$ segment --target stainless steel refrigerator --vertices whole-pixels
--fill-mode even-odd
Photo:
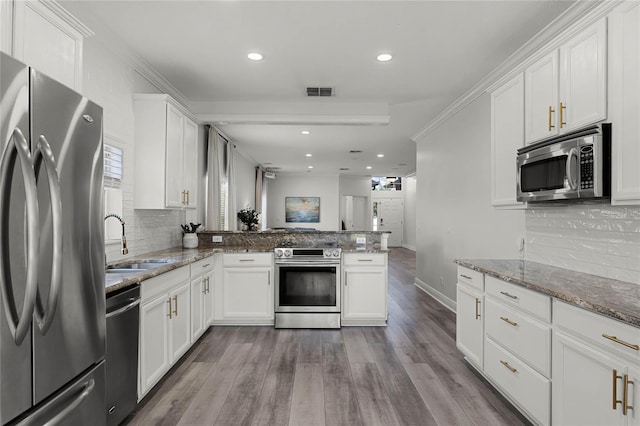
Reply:
[[[6,55],[0,53],[0,298],[0,419],[2,424],[27,424],[100,425],[105,423],[105,323],[104,244],[102,201],[103,157],[102,136],[102,108],[63,85]]]

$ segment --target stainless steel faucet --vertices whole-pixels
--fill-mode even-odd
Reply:
[[[123,219],[118,215],[113,213],[105,216],[104,220],[106,221],[108,218],[112,217],[118,219],[122,226],[122,235],[121,239],[122,243],[122,251],[121,249],[122,254],[128,254],[128,250],[127,245],[125,233],[125,223]]]

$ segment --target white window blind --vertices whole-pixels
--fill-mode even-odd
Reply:
[[[123,161],[123,150],[113,146],[105,144],[104,147],[104,188],[112,188],[116,189],[121,188],[122,183]]]
[[[220,184],[219,203],[219,210],[220,214],[219,218],[220,222],[220,230],[228,230],[228,223],[227,219],[228,209],[227,198],[228,186],[226,181],[222,181]]]

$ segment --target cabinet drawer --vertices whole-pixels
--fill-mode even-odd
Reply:
[[[345,253],[343,256],[343,266],[385,266],[387,257],[386,253]]]
[[[141,286],[141,295],[142,303],[155,297],[161,294],[170,292],[174,287],[182,283],[190,281],[190,266],[182,266],[182,267],[172,270],[147,280],[142,281]]]
[[[563,302],[554,300],[554,325],[566,331],[600,347],[629,359],[640,362],[640,328],[635,327]]]
[[[223,266],[241,266],[245,267],[260,266],[267,266],[271,267],[273,264],[272,253],[244,253],[240,254],[223,254]]]
[[[198,276],[213,270],[214,266],[214,259],[213,255],[208,257],[197,261],[191,264],[191,277],[192,279]]]
[[[506,306],[487,297],[485,309],[485,329],[487,335],[517,356],[528,363],[545,377],[550,377],[551,371],[551,327],[531,318],[527,315]]]
[[[547,322],[551,322],[551,297],[526,289],[515,284],[511,284],[497,279],[493,277],[487,276],[485,280],[486,288],[486,293],[499,301],[518,308],[535,317]]]
[[[484,274],[462,266],[457,266],[457,281],[468,284],[480,291],[484,291]]]
[[[490,339],[486,339],[485,346],[485,360],[484,364],[485,372],[505,393],[539,423],[545,425],[550,424],[550,409],[551,387],[550,381],[536,372],[519,359],[502,348],[496,343]]]

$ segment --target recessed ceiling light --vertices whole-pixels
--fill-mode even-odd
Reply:
[[[372,166],[366,166],[367,171],[368,170],[372,169]]]
[[[307,157],[312,157],[312,154],[311,153],[307,153],[306,156]]]
[[[308,166],[308,169],[313,169],[313,166],[309,165],[311,166]]]
[[[310,133],[310,131],[308,130],[304,130],[300,133],[304,135],[309,135]]]
[[[391,60],[392,59],[392,55],[388,54],[384,53],[386,54],[381,54],[377,56],[377,60],[381,62],[386,62]]]
[[[263,58],[262,54],[256,52],[252,52],[247,55],[248,58],[253,61],[259,61],[263,59]]]
[[[379,158],[383,158],[384,156],[384,154],[378,154],[377,157]]]

